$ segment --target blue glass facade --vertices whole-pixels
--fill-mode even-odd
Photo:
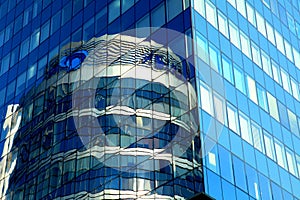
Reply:
[[[246,0],[227,0],[222,1],[204,0],[194,0],[192,4],[192,20],[193,34],[197,44],[195,49],[196,53],[198,74],[197,82],[199,87],[200,125],[202,141],[206,147],[210,142],[215,144],[208,149],[204,149],[204,182],[206,193],[217,199],[300,199],[300,192],[299,127],[300,123],[299,112],[299,77],[300,73],[299,24],[299,1],[291,1],[261,0],[256,1]],[[208,129],[204,124],[209,121],[213,128]],[[206,91],[207,95],[202,95],[202,91]]]
[[[295,0],[88,0],[0,0],[0,141],[0,199],[185,199],[204,192],[216,199],[300,199],[300,2]]]

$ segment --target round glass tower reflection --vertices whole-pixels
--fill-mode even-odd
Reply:
[[[152,40],[120,34],[95,38],[81,46],[65,51],[48,66],[45,78],[39,85],[29,91],[22,99],[20,103],[9,108],[14,120],[19,123],[17,128],[9,127],[11,139],[6,152],[10,154],[11,159],[6,161],[2,175],[8,177],[1,184],[5,185],[3,192],[7,199],[135,199],[177,199],[190,197],[203,190],[200,151],[200,140],[198,134],[197,98],[194,86],[180,73],[188,63],[170,49]]]

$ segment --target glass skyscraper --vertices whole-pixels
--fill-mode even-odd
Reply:
[[[0,136],[0,199],[181,199],[198,198],[205,193],[216,199],[300,199],[300,2],[296,0],[66,0],[0,0]]]

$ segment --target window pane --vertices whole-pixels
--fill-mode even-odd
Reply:
[[[39,29],[37,30],[32,34],[31,38],[30,47],[30,51],[31,51],[37,47],[39,45],[40,33]]]
[[[250,134],[250,125],[249,120],[246,116],[241,113],[239,113],[240,128],[240,132],[243,139],[249,143],[252,144],[252,138]]]
[[[25,86],[26,76],[26,72],[23,72],[22,74],[18,76],[17,80],[16,95],[16,96],[20,94],[21,91],[24,91],[26,84]]]
[[[225,124],[225,115],[226,117],[225,110],[225,106],[224,99],[222,99],[219,95],[215,94],[214,95],[214,106],[215,114],[215,118],[223,124]]]
[[[266,92],[265,92],[264,88],[260,87],[262,86],[257,85],[257,93],[259,106],[265,110],[267,112],[268,112],[268,108],[266,96]]]
[[[240,42],[238,30],[237,28],[233,23],[229,22],[229,26],[230,38],[231,43],[235,45],[236,47],[240,49]]]
[[[219,10],[218,12],[218,20],[219,30],[222,34],[228,38],[229,37],[228,34],[228,27],[226,15],[225,17]]]
[[[247,57],[251,58],[250,49],[250,44],[249,39],[246,35],[241,32],[240,35],[241,45],[242,51]]]
[[[217,24],[216,10],[215,6],[208,1],[206,1],[206,17],[207,21],[211,24],[216,28],[218,27]]]
[[[264,130],[264,137],[266,152],[267,156],[274,160],[275,160],[274,146],[272,137],[267,133]]]
[[[108,9],[109,10],[108,15],[109,23],[110,23],[116,19],[120,14],[120,0],[115,0],[109,4]]]
[[[290,44],[285,40],[284,39],[284,44],[286,52],[286,55],[288,59],[292,62],[295,62],[293,60],[292,49]]]
[[[201,59],[207,63],[208,63],[208,48],[207,41],[200,33],[196,32],[196,36],[197,48],[197,56],[201,58]]]
[[[241,69],[239,69],[236,65],[234,68],[234,72],[235,84],[236,88],[242,92],[242,93],[246,94],[245,88],[244,75]]]
[[[222,74],[222,70],[220,64],[220,59],[219,52],[211,43],[209,46],[209,52],[210,62],[210,66],[215,70],[221,74]]]
[[[201,105],[202,109],[204,110],[208,113],[213,116],[213,114],[211,102],[212,102],[211,99],[212,99],[211,96],[211,92],[209,88],[207,87],[209,86],[207,86],[202,83],[200,83],[200,89]]]
[[[164,3],[161,3],[158,7],[153,10],[151,14],[151,23],[152,27],[161,27],[165,22],[165,8]]]
[[[182,0],[176,0],[178,1],[172,0],[167,0],[167,20],[169,21],[171,20],[179,14],[182,10]]]
[[[238,0],[236,1],[237,5],[237,9],[240,14],[241,12],[241,16],[242,14],[246,19],[246,14],[245,1],[243,0]]]
[[[42,42],[49,37],[50,25],[50,21],[48,21],[42,26],[41,31],[41,42]]]
[[[268,106],[270,111],[270,115],[278,121],[279,121],[278,108],[277,104],[277,100],[269,93],[267,91]]]
[[[252,57],[252,58],[254,62],[255,63],[260,67],[261,67],[260,56],[260,51],[258,47],[253,43],[251,43]]]
[[[283,87],[287,92],[291,93],[291,89],[290,84],[289,76],[282,68],[281,70],[281,75],[282,79]]]
[[[10,54],[8,54],[2,59],[1,63],[1,67],[0,74],[1,75],[8,71],[8,70],[10,66]]]
[[[281,35],[275,30],[275,34],[276,42],[277,46],[276,47],[284,54],[285,54],[284,47],[283,39]]]
[[[249,6],[251,5],[247,2],[246,1],[247,16],[248,20],[252,25],[256,27],[256,23],[255,12],[252,6]]]
[[[276,45],[275,41],[274,30],[272,26],[267,22],[266,21],[266,26],[268,39],[272,44]]]
[[[300,55],[298,51],[293,47],[294,62],[297,68],[300,69]]]
[[[239,134],[237,124],[237,110],[232,106],[228,104],[227,107],[228,124],[228,127],[233,131]]]
[[[273,78],[277,83],[281,85],[281,78],[279,68],[277,64],[273,62],[272,61],[272,66]]]
[[[284,148],[282,144],[278,141],[275,141],[275,147],[277,162],[281,167],[286,168],[286,162],[284,152]]]
[[[223,70],[224,76],[227,80],[233,84],[234,84],[233,77],[232,65],[228,58],[226,58],[223,54],[222,56],[222,60]]]
[[[122,13],[123,13],[129,9],[131,6],[132,8],[133,3],[134,5],[134,0],[122,0]]]
[[[263,143],[262,132],[260,126],[258,125],[253,122],[252,121],[251,129],[252,127],[253,143],[254,147],[260,151],[264,153],[264,147]]]
[[[262,65],[263,70],[270,76],[272,77],[271,68],[270,60],[269,56],[262,51],[261,53]]]
[[[61,25],[61,12],[58,12],[58,13],[54,15],[51,19],[51,34],[55,33],[60,27]]]
[[[293,96],[298,100],[300,100],[299,93],[299,89],[298,84],[295,80],[291,78],[290,81],[291,79],[291,87]]]
[[[266,37],[266,33],[265,22],[264,18],[256,11],[257,27],[258,31],[263,35]]]
[[[297,135],[299,135],[299,131],[297,122],[297,118],[295,114],[288,109],[287,108],[288,113],[289,123],[291,131]]]
[[[198,13],[204,17],[205,17],[205,11],[204,4],[205,6],[204,1],[205,0],[197,0],[199,1],[194,1],[194,8]]]
[[[257,104],[258,104],[256,89],[256,84],[254,80],[249,76],[247,75],[248,95],[251,100]]]
[[[297,176],[297,175],[296,169],[294,156],[293,152],[287,149],[286,150],[286,155],[288,166],[289,172],[296,176]]]

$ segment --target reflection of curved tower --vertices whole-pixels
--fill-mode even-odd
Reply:
[[[87,198],[122,199],[129,198],[162,199],[185,198],[202,191],[202,177],[199,139],[197,135],[198,125],[198,120],[195,89],[179,72],[185,63],[169,49],[152,41],[146,41],[130,36],[105,36],[92,40],[48,67],[46,78],[41,84],[29,91],[19,104],[22,109],[22,120],[14,139],[11,151],[16,158],[16,163],[8,180],[7,198],[47,198],[82,199]]]

